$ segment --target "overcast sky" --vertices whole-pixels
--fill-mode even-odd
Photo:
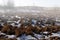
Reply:
[[[48,7],[52,7],[57,6],[55,7],[60,7],[60,0],[14,0],[15,7],[16,6],[37,6]],[[4,0],[0,0],[0,5],[2,5],[6,4],[7,0],[2,1]]]

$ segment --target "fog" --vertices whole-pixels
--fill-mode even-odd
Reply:
[[[32,15],[39,16],[37,15],[41,16],[44,15],[42,16],[46,16],[49,17],[47,16],[51,17],[49,16],[53,17],[51,16],[56,17],[60,17],[60,0],[0,0],[0,16],[1,14],[10,15],[17,15],[22,16],[20,15],[25,16],[23,15],[27,16],[25,15],[29,16],[30,14],[30,16]]]
[[[15,6],[35,6],[48,7],[60,7],[60,0],[10,0],[11,4],[13,1],[14,5]],[[0,0],[0,5],[7,5],[7,1],[9,0]]]

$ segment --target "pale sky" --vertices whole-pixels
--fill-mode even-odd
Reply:
[[[15,7],[16,6],[37,6],[48,7],[52,7],[57,6],[55,7],[60,7],[60,0],[14,0]],[[0,0],[0,5],[2,5],[6,4],[7,0],[2,1],[4,0]]]

